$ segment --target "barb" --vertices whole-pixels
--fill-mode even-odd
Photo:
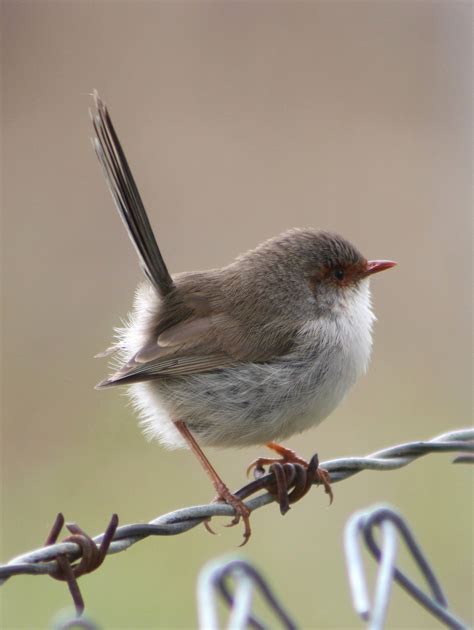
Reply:
[[[230,610],[227,627],[233,630],[243,630],[249,626],[257,630],[264,630],[265,626],[252,614],[252,600],[255,592],[259,592],[268,606],[286,630],[296,630],[297,626],[280,603],[261,574],[249,563],[239,558],[230,558],[225,557],[207,564],[200,573],[198,579],[197,591],[199,627],[206,630],[218,630],[219,626],[217,606],[219,594]],[[234,583],[234,590],[233,595],[229,586],[230,578]]]
[[[431,567],[406,522],[400,514],[388,506],[375,506],[367,510],[356,512],[346,524],[344,542],[349,582],[351,589],[354,608],[361,618],[369,622],[369,630],[379,630],[383,629],[390,598],[392,584],[394,580],[421,605],[445,625],[454,630],[467,630],[468,626],[449,611],[447,600]],[[401,571],[397,566],[397,534],[401,537],[415,563],[418,567],[429,588],[430,594],[426,593]],[[366,546],[379,564],[379,571],[376,581],[373,603],[370,602],[359,540],[359,533],[362,533]],[[381,531],[381,544],[376,543],[373,530],[378,526]]]
[[[474,453],[474,429],[463,429],[446,433],[428,441],[420,441],[407,443],[376,452],[364,457],[352,457],[325,461],[321,465],[330,475],[332,483],[339,482],[365,470],[394,470],[405,466],[419,458],[431,453],[455,452],[465,454]],[[211,504],[188,507],[163,515],[146,524],[139,523],[127,525],[117,528],[107,550],[109,554],[123,551],[148,536],[164,536],[180,534],[190,530],[211,517],[220,516],[234,516],[234,509],[227,504],[211,503]],[[58,570],[57,555],[67,555],[71,563],[81,557],[81,548],[76,542],[67,541],[41,548],[14,558],[8,564],[0,566],[0,584],[14,575],[28,574],[32,575],[53,574]],[[267,474],[254,480],[235,493],[243,499],[267,488],[275,488],[273,475]],[[253,511],[275,501],[275,495],[269,492],[265,492],[247,501],[247,506]],[[99,547],[104,541],[106,534],[101,534],[92,539]]]
[[[76,523],[67,523],[66,527],[71,535],[65,538],[63,542],[73,542],[78,546],[81,552],[78,564],[72,565],[67,555],[58,553],[56,557],[56,569],[49,573],[50,577],[67,583],[75,608],[75,617],[63,622],[61,627],[67,628],[72,627],[90,628],[90,622],[81,618],[85,607],[84,600],[77,581],[78,577],[96,570],[103,562],[118,525],[118,516],[113,514],[99,547]],[[54,546],[65,523],[64,515],[59,512],[45,542],[46,547]]]

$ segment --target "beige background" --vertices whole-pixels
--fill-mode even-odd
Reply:
[[[306,456],[318,450],[322,459],[366,453],[398,442],[426,438],[470,423],[470,345],[471,259],[470,240],[471,104],[470,2],[42,2],[3,1],[3,131],[4,135],[3,454],[2,560],[41,544],[58,509],[92,533],[102,531],[112,511],[118,511],[122,523],[147,520],[178,507],[208,501],[214,494],[195,460],[186,452],[174,453],[144,441],[120,391],[94,392],[93,385],[107,374],[106,363],[91,358],[110,342],[112,329],[127,312],[140,274],[133,251],[113,207],[90,144],[89,93],[95,87],[108,102],[171,271],[218,266],[267,237],[293,226],[314,226],[339,231],[357,244],[368,257],[397,259],[400,267],[374,279],[373,290],[378,321],[371,369],[340,408],[320,427],[288,442]],[[274,505],[253,515],[253,539],[241,553],[262,569],[302,628],[361,628],[351,608],[341,543],[344,523],[353,511],[384,500],[397,506],[412,524],[444,586],[453,610],[472,623],[472,474],[468,467],[450,465],[450,457],[440,454],[393,473],[366,473],[335,487],[335,503],[329,510],[323,493],[316,490],[282,519]],[[88,612],[104,628],[192,628],[196,623],[194,586],[199,568],[208,560],[236,550],[242,531],[225,529],[216,521],[220,537],[211,537],[201,527],[182,537],[151,539],[108,561],[97,573],[81,579]],[[70,600],[65,585],[46,578],[18,577],[2,587],[3,628],[44,628]],[[389,617],[389,628],[438,627],[435,622],[395,587]],[[216,466],[233,488],[243,484],[246,464],[262,449],[210,453]]]

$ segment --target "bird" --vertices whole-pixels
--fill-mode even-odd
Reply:
[[[136,291],[133,307],[123,327],[117,329],[114,344],[98,356],[113,356],[114,372],[96,386],[100,389],[124,385],[139,415],[145,434],[171,449],[190,448],[213,483],[218,499],[234,507],[233,525],[244,520],[244,545],[251,535],[249,507],[229,489],[203,452],[203,447],[245,447],[264,444],[281,456],[275,460],[261,457],[250,465],[256,469],[272,461],[307,463],[278,442],[317,425],[339,405],[359,376],[366,372],[370,358],[374,320],[369,285],[372,276],[397,264],[390,260],[367,260],[354,245],[338,234],[314,228],[293,228],[256,246],[222,268],[170,274],[161,253],[143,203],[105,102],[94,90],[91,117],[95,132],[92,142],[117,209],[137,253],[145,278]],[[328,486],[328,475],[319,477]]]

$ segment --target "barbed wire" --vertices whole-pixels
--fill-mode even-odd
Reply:
[[[340,482],[364,470],[387,471],[401,468],[430,453],[458,452],[463,454],[474,453],[474,428],[466,428],[445,433],[427,441],[410,442],[387,448],[362,457],[354,457],[340,458],[324,462],[320,465],[329,472],[332,483]],[[106,553],[111,554],[124,551],[144,538],[155,535],[162,536],[180,534],[190,530],[211,517],[220,516],[234,516],[234,510],[230,505],[222,503],[212,503],[182,508],[158,517],[147,523],[138,523],[126,525],[117,528]],[[65,542],[48,545],[15,557],[6,564],[0,566],[0,584],[14,575],[28,574],[33,575],[55,573],[58,567],[56,559],[57,555],[68,555],[70,561],[74,561],[81,557],[81,549],[77,542]],[[272,475],[264,475],[248,484],[236,492],[237,496],[245,498],[270,486],[272,482]],[[273,494],[266,492],[249,500],[246,504],[253,511],[276,501]],[[103,533],[91,539],[98,545],[102,544],[105,534]],[[466,459],[461,455],[461,460]]]
[[[134,544],[150,536],[164,536],[181,534],[216,516],[234,516],[234,509],[229,505],[218,502],[179,509],[161,516],[147,523],[137,523],[117,527],[118,519],[114,514],[106,531],[92,539],[74,523],[67,526],[72,535],[61,542],[55,543],[64,520],[59,514],[45,546],[16,557],[0,567],[0,585],[15,575],[36,575],[45,574],[67,581],[79,615],[83,608],[83,604],[76,578],[97,568],[107,555],[124,551]],[[473,462],[474,444],[474,429],[466,428],[445,433],[427,441],[410,442],[383,449],[362,457],[340,458],[324,462],[320,465],[328,471],[332,483],[337,483],[365,470],[388,471],[401,468],[430,453],[459,452],[459,456],[454,459],[454,463]],[[273,474],[264,474],[234,493],[244,500],[257,492],[268,490],[245,502],[252,512],[275,501]],[[290,476],[288,482],[289,489],[296,481]]]

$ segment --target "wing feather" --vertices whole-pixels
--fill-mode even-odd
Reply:
[[[159,377],[172,376],[181,376],[186,374],[199,373],[221,369],[239,363],[230,357],[224,354],[218,354],[214,355],[195,355],[176,356],[140,364],[135,363],[127,365],[118,372],[97,385],[97,389],[117,385],[128,384],[142,381],[153,380]]]

